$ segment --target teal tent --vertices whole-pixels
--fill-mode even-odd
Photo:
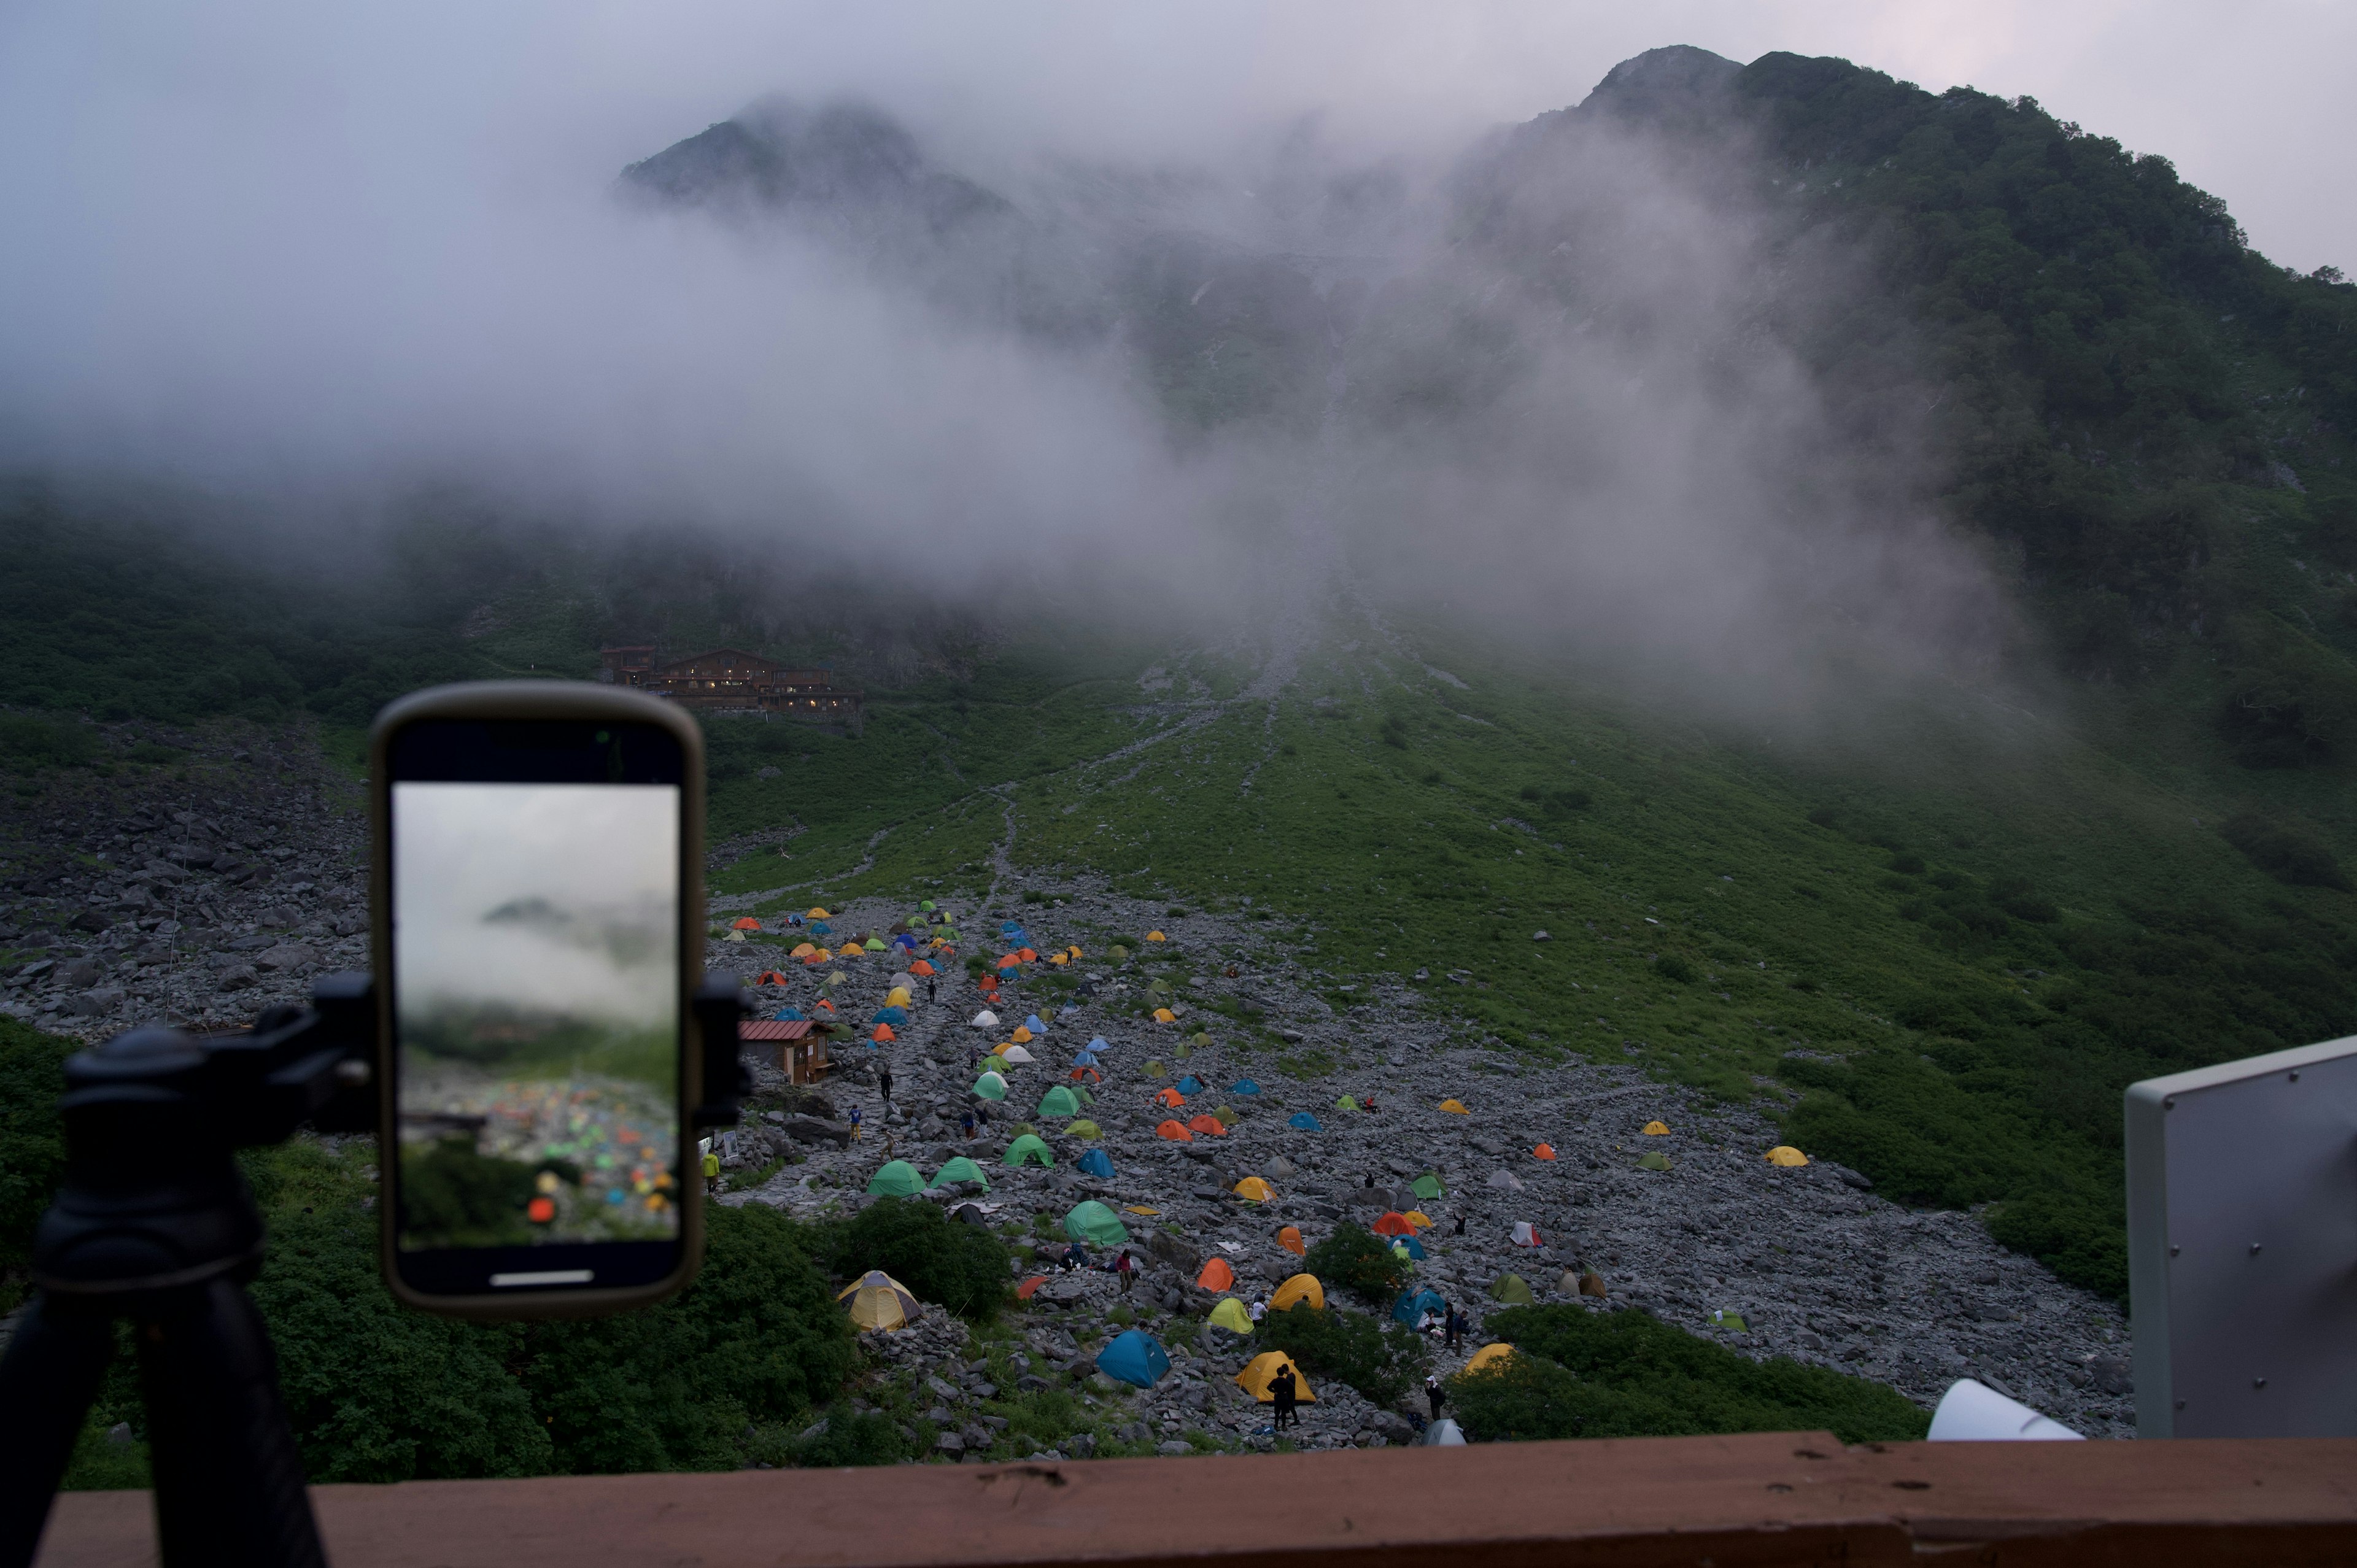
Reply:
[[[1130,1329],[1117,1336],[1100,1353],[1096,1360],[1097,1369],[1106,1376],[1142,1389],[1151,1389],[1170,1370],[1170,1359],[1161,1345],[1139,1329]]]
[[[1313,1114],[1306,1111],[1296,1113],[1289,1119],[1288,1125],[1295,1129],[1313,1131],[1322,1131],[1322,1125]]]
[[[866,1189],[866,1193],[901,1197],[914,1196],[924,1189],[924,1179],[916,1167],[908,1161],[896,1159],[883,1165],[871,1179]]]
[[[1064,1086],[1058,1086],[1049,1090],[1039,1101],[1039,1113],[1041,1117],[1069,1118],[1079,1114],[1081,1101]]]
[[[1414,1287],[1404,1293],[1395,1303],[1392,1312],[1393,1318],[1403,1324],[1414,1327],[1424,1312],[1445,1313],[1448,1304],[1437,1293],[1426,1287]]]
[[[1129,1233],[1113,1210],[1101,1201],[1088,1200],[1074,1207],[1063,1219],[1063,1232],[1072,1240],[1103,1247],[1119,1245],[1129,1241]]]
[[[1107,1154],[1100,1147],[1086,1152],[1077,1163],[1077,1168],[1085,1174],[1101,1178],[1111,1178],[1115,1175],[1114,1168]]]

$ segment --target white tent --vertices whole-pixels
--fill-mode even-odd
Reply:
[[[1512,1228],[1512,1239],[1514,1245],[1535,1248],[1545,1244],[1535,1226],[1528,1221],[1515,1221]]]
[[[975,1015],[972,1022],[974,1027],[985,1029],[994,1028],[998,1026],[999,1020],[995,1013],[985,1008]]]

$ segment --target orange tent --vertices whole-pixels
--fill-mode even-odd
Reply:
[[[1216,1118],[1209,1114],[1201,1114],[1191,1119],[1187,1125],[1195,1133],[1211,1136],[1224,1136],[1229,1129]]]
[[[1071,1069],[1070,1076],[1075,1082],[1084,1078],[1102,1083],[1102,1076],[1094,1068],[1083,1066]]]
[[[1306,1243],[1298,1226],[1287,1225],[1280,1230],[1277,1235],[1278,1245],[1297,1255],[1306,1255]]]
[[[822,998],[813,1004],[819,1008],[823,1008],[832,1013],[836,1010],[830,999]]]
[[[1159,1138],[1171,1141],[1192,1142],[1193,1138],[1187,1126],[1175,1120],[1166,1120],[1158,1125],[1156,1135]]]
[[[898,1036],[889,1024],[881,1024],[876,1026],[872,1038],[878,1043],[891,1043],[897,1040]]]
[[[910,973],[921,976],[931,976],[937,972],[928,961],[920,959],[914,961],[909,967]]]
[[[996,966],[1000,970],[1006,970],[1015,968],[1018,966],[1020,961],[1014,953],[1009,953],[1001,956]]]
[[[1234,1286],[1235,1277],[1232,1268],[1223,1258],[1214,1257],[1204,1265],[1196,1282],[1200,1288],[1214,1292],[1227,1292]]]
[[[1167,1086],[1157,1090],[1153,1099],[1155,1103],[1171,1108],[1182,1107],[1186,1102],[1185,1097],[1174,1087]]]
[[[831,955],[823,950],[816,950],[803,959],[806,967],[820,967],[830,961]]]
[[[733,924],[733,929],[754,931],[761,930],[761,924],[759,919],[748,916],[737,918]]]
[[[1024,963],[1037,962],[1039,959],[1039,955],[1036,950],[1027,946],[1019,950],[1016,956]]]
[[[1047,1276],[1035,1275],[1027,1278],[1017,1286],[1017,1294],[1019,1299],[1028,1300],[1047,1280]]]
[[[1557,1157],[1551,1144],[1543,1142],[1536,1146],[1533,1153],[1535,1158],[1545,1161],[1553,1161]]]
[[[779,972],[772,970],[763,972],[754,983],[758,985],[778,984],[781,985],[790,983],[788,978]]]
[[[1372,1230],[1375,1234],[1384,1236],[1414,1236],[1415,1226],[1403,1214],[1396,1211],[1387,1211],[1373,1222]]]

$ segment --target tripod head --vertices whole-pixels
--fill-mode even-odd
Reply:
[[[320,980],[309,1007],[284,1004],[265,1011],[249,1034],[199,1036],[162,1026],[135,1028],[67,1060],[61,1112],[68,1155],[63,1184],[35,1235],[32,1273],[44,1293],[100,1302],[200,1283],[220,1274],[243,1281],[260,1265],[262,1223],[232,1159],[235,1149],[281,1143],[307,1122],[323,1132],[371,1132],[375,1126],[372,983],[366,973],[342,973]]]

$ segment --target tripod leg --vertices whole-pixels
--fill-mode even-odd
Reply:
[[[261,1316],[241,1286],[222,1276],[207,1283],[173,1294],[137,1320],[141,1370],[148,1416],[161,1558],[171,1568],[220,1564],[225,1568],[326,1568],[292,1434],[279,1396],[274,1354]]]
[[[32,1563],[57,1487],[65,1472],[113,1346],[113,1318],[109,1316],[61,1308],[43,1294],[24,1311],[0,1369],[0,1565],[14,1568]]]

